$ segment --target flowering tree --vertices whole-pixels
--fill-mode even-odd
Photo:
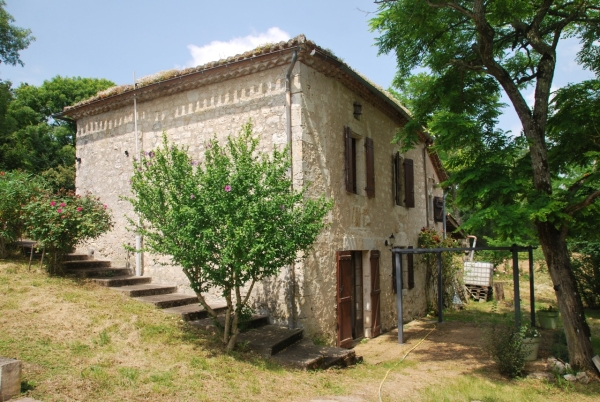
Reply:
[[[27,228],[27,232],[30,237],[44,246],[46,254],[45,265],[49,273],[53,275],[62,273],[62,263],[65,256],[79,243],[83,241],[96,238],[112,228],[113,222],[105,204],[101,203],[98,198],[89,195],[79,196],[70,191],[57,194],[42,194],[32,199],[23,206],[22,218]]]
[[[131,219],[129,224],[144,237],[145,248],[157,254],[170,256],[174,262],[182,267],[202,305],[211,316],[216,318],[216,314],[206,302],[202,294],[210,288],[219,287],[227,303],[227,308],[223,338],[228,350],[232,350],[239,332],[238,324],[247,306],[252,289],[256,282],[278,273],[281,268],[293,263],[311,246],[324,225],[323,219],[332,205],[323,199],[306,199],[304,187],[301,191],[292,191],[288,171],[290,164],[287,150],[281,151],[274,150],[270,157],[257,151],[258,140],[252,138],[252,125],[245,124],[237,138],[229,137],[223,146],[214,139],[206,144],[205,161],[201,166],[188,155],[186,149],[169,143],[164,134],[162,147],[153,152],[146,153],[139,161],[134,161],[134,175],[132,179],[133,198],[128,198],[140,219],[139,223]]]

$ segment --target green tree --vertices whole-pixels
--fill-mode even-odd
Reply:
[[[577,37],[582,45],[577,61],[598,74],[600,70],[600,47],[597,40],[600,29],[600,2],[583,0],[569,1],[540,0],[536,1],[505,0],[443,1],[398,0],[382,2],[377,16],[372,21],[372,28],[380,33],[377,42],[382,52],[396,52],[398,71],[394,84],[398,89],[407,91],[415,119],[398,136],[406,146],[414,145],[419,128],[426,125],[436,136],[436,146],[447,153],[452,174],[450,182],[459,185],[458,202],[470,203],[480,209],[469,218],[472,226],[495,220],[496,231],[507,239],[525,239],[535,235],[542,248],[554,286],[565,329],[571,364],[577,367],[592,368],[590,334],[576,285],[567,248],[568,230],[600,195],[596,162],[581,167],[580,176],[564,176],[553,162],[562,159],[560,149],[553,149],[553,140],[548,133],[548,119],[551,114],[550,97],[557,56],[556,49],[562,37]],[[500,111],[500,90],[506,93],[522,124],[522,134],[516,137],[495,128]],[[522,91],[534,86],[535,100],[531,108],[526,101]],[[415,67],[424,67],[429,72],[413,79]],[[552,150],[559,158],[551,158]]]
[[[212,288],[220,288],[227,303],[223,341],[229,350],[233,350],[239,330],[238,324],[247,311],[248,299],[256,282],[277,274],[282,267],[292,264],[310,248],[324,225],[323,218],[332,206],[322,198],[310,199],[305,196],[306,188],[293,192],[288,174],[290,163],[287,151],[274,151],[270,157],[257,151],[258,140],[252,137],[252,127],[249,123],[244,126],[237,138],[228,138],[224,147],[214,139],[206,144],[205,163],[199,166],[190,158],[185,149],[169,143],[164,135],[162,148],[148,153],[139,161],[135,162],[132,183],[133,197],[129,199],[141,221],[129,220],[134,229],[144,236],[145,247],[153,253],[170,256],[174,263],[181,266],[205,310],[216,319],[216,314],[205,301],[202,293]]]
[[[0,61],[13,66],[17,64],[24,65],[19,56],[19,51],[26,49],[35,38],[31,34],[31,30],[20,28],[12,24],[16,20],[5,10],[6,4],[5,0],[0,0]]]
[[[61,188],[74,189],[74,179],[75,137],[76,127],[74,122],[56,119],[52,116],[60,112],[63,108],[95,95],[97,92],[113,86],[113,82],[103,79],[55,76],[52,80],[47,80],[39,87],[23,84],[12,90],[10,82],[0,82],[0,168],[7,170],[19,169],[38,174],[44,174],[52,179],[51,182],[57,184],[56,190]]]
[[[20,238],[25,228],[22,218],[24,205],[29,201],[31,197],[47,193],[47,186],[42,179],[20,171],[8,172],[0,171],[0,258],[5,258],[7,250],[6,246]]]

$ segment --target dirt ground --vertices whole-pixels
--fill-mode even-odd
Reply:
[[[355,402],[379,400],[379,393],[384,401],[421,400],[425,389],[448,383],[464,375],[481,375],[493,381],[506,382],[507,380],[499,375],[494,363],[485,351],[485,341],[484,330],[478,323],[448,322],[439,323],[434,320],[418,320],[404,325],[404,344],[398,345],[398,331],[394,330],[363,343],[359,343],[355,348],[357,355],[363,356],[364,362],[368,364],[389,366],[390,372],[380,383],[364,387],[359,386],[351,396],[333,396],[310,400],[314,402],[334,401],[345,402]],[[547,358],[550,357],[550,347],[551,331],[540,330],[543,334],[537,361],[526,363],[525,374],[548,371],[546,367]],[[589,399],[585,396],[577,395],[577,401],[597,401],[597,396]],[[402,366],[395,364],[406,355],[405,361]],[[568,396],[564,395],[559,400],[571,400]],[[501,397],[493,400],[512,400]],[[542,386],[542,380],[535,380],[538,384]]]

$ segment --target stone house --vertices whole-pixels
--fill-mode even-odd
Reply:
[[[278,277],[264,282],[255,289],[252,300],[257,311],[269,313],[274,321],[304,328],[307,334],[344,346],[361,337],[373,337],[397,325],[391,246],[416,247],[419,230],[426,225],[440,230],[442,189],[436,186],[446,178],[438,156],[429,150],[431,139],[424,133],[415,148],[405,153],[392,140],[395,134],[410,118],[409,113],[387,93],[370,82],[333,55],[301,35],[289,41],[261,47],[241,55],[185,70],[164,72],[140,80],[135,84],[112,88],[65,110],[62,114],[77,121],[77,149],[76,186],[79,193],[92,192],[112,209],[116,223],[112,232],[87,245],[99,257],[133,266],[133,258],[122,245],[135,245],[135,235],[127,230],[126,215],[132,216],[130,205],[119,197],[128,194],[135,149],[149,151],[159,144],[163,131],[173,141],[187,145],[192,157],[202,160],[205,140],[216,135],[219,140],[238,133],[242,124],[251,119],[263,150],[269,152],[275,146],[291,145],[293,183],[299,187],[310,181],[310,195],[324,194],[335,202],[328,219],[330,224],[321,234],[309,256],[302,263],[283,270]],[[426,312],[425,271],[416,257],[405,262],[404,319],[409,320]],[[151,255],[144,255],[140,269],[156,283],[176,283],[182,292],[191,292],[186,278],[178,267],[166,267]]]

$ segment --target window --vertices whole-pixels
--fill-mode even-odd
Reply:
[[[408,208],[414,208],[415,206],[414,176],[414,168],[412,159],[404,159],[403,165],[404,171],[405,196],[404,201],[404,206]]]
[[[434,221],[437,222],[443,222],[444,218],[444,201],[442,197],[434,197],[433,202],[433,207]]]

